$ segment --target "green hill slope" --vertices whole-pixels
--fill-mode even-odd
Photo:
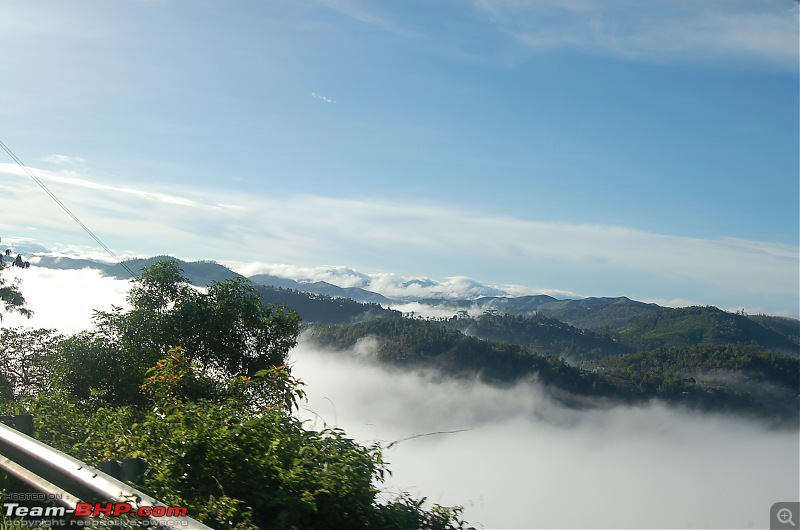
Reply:
[[[476,318],[453,318],[442,322],[442,325],[459,330],[466,334],[479,338],[510,343],[523,346],[543,355],[554,355],[575,359],[599,358],[604,356],[630,352],[632,349],[612,339],[610,335],[579,329],[565,323],[539,313],[529,317],[513,315],[485,314]]]
[[[798,346],[800,346],[800,320],[790,318],[764,315],[747,315],[750,319],[765,327],[782,335]]]
[[[633,300],[626,297],[618,297],[614,298],[589,298],[577,300],[565,300],[543,304],[538,310],[547,316],[564,322],[581,329],[599,331],[619,328],[632,319],[651,312],[661,309],[658,305],[645,303]]]
[[[798,345],[787,337],[758,323],[744,315],[729,313],[714,307],[666,308],[634,318],[617,331],[622,342],[641,350],[677,345],[722,344],[752,344],[782,352],[798,355]]]
[[[339,324],[350,323],[381,318],[401,318],[400,312],[384,308],[378,304],[362,303],[346,298],[334,298],[324,295],[302,292],[291,289],[284,289],[261,285],[255,285],[260,295],[262,303],[283,305],[299,314],[304,324],[318,323],[323,324]]]

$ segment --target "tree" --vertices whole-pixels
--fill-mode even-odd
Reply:
[[[58,355],[53,362],[68,393],[78,399],[93,398],[119,404],[132,403],[140,398],[136,390],[143,381],[146,373],[170,348],[179,346],[190,361],[221,380],[237,374],[252,375],[264,369],[284,364],[288,352],[296,343],[299,326],[299,315],[284,308],[263,305],[255,288],[243,277],[212,283],[206,292],[189,285],[176,261],[162,260],[144,269],[130,290],[127,299],[131,309],[115,307],[110,311],[95,313],[95,330],[78,335],[63,342]]]
[[[30,318],[32,311],[24,307],[26,302],[19,288],[19,281],[16,280],[10,283],[0,275],[0,301],[6,311],[15,311]],[[6,258],[10,258],[12,253],[11,249],[6,249],[4,253],[0,255],[0,274],[6,267],[15,266],[21,268],[29,268],[31,263],[24,261],[21,255],[7,261]],[[0,313],[0,320],[2,320],[2,313]]]
[[[53,330],[39,329],[12,328],[4,330],[0,338],[0,393],[7,401],[23,396],[29,396],[48,391],[51,385],[50,359],[63,337]]]

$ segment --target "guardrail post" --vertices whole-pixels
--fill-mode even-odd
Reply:
[[[33,414],[21,414],[19,415],[0,415],[0,422],[4,423],[29,436],[34,437],[34,431]]]

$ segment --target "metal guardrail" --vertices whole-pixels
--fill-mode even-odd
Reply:
[[[45,494],[51,494],[52,500],[74,511],[77,502],[95,502],[130,503],[133,509],[145,506],[153,507],[157,506],[166,507],[163,503],[93,467],[16,430],[0,422],[0,467]],[[174,527],[195,530],[214,530],[209,527],[189,517],[149,517],[153,525]]]

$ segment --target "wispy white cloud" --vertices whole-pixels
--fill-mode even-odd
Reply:
[[[63,201],[111,247],[145,255],[169,253],[188,259],[215,259],[223,263],[291,263],[311,270],[283,270],[282,277],[324,280],[346,286],[357,286],[390,293],[398,278],[419,278],[426,275],[436,279],[441,290],[465,291],[472,277],[485,286],[513,284],[599,296],[624,295],[640,299],[686,299],[728,307],[765,307],[772,311],[797,311],[799,246],[734,238],[706,239],[648,232],[629,227],[550,222],[493,215],[462,209],[449,204],[394,202],[369,198],[342,198],[299,195],[256,197],[233,191],[173,188],[167,193],[151,182],[143,189],[91,181],[78,174],[48,174]],[[29,179],[20,179],[18,167],[0,164],[0,190],[5,200],[3,235],[33,238],[43,243],[70,246],[92,244]],[[327,263],[346,267],[315,267]]]
[[[187,198],[169,194],[145,191],[137,188],[115,186],[104,184],[78,177],[74,171],[54,172],[29,167],[32,173],[40,180],[72,186],[131,195],[145,199],[183,206],[204,206],[204,205]],[[16,164],[0,163],[0,173],[9,174],[28,177],[27,173]]]
[[[389,297],[402,298],[406,297],[437,298],[464,298],[469,299],[484,296],[503,296],[509,294],[501,289],[486,285],[466,276],[449,277],[441,281],[435,281],[428,278],[419,278],[401,279],[394,275],[378,275],[370,285],[371,288]]]
[[[234,267],[235,271],[246,276],[252,276],[258,274],[267,274],[287,279],[303,282],[326,281],[344,287],[358,287],[363,288],[370,284],[370,276],[345,266],[321,266],[307,267],[289,264],[271,264],[259,262],[252,262],[239,265]]]
[[[741,58],[759,60],[793,69],[797,69],[798,47],[797,4],[777,0],[762,2],[730,1],[715,0],[700,2],[678,0],[639,2],[627,0],[576,0],[572,1],[550,0],[475,0],[474,5],[489,16],[499,29],[531,49],[573,48],[587,53],[646,60]]]
[[[587,296],[574,291],[544,287],[517,285],[511,285],[499,284],[494,286],[495,287],[505,292],[510,296],[521,296],[533,294],[541,294],[551,296],[560,299],[574,299],[587,297]]]
[[[43,161],[61,165],[64,164],[81,164],[86,161],[81,157],[65,155],[55,154],[45,156]]]

